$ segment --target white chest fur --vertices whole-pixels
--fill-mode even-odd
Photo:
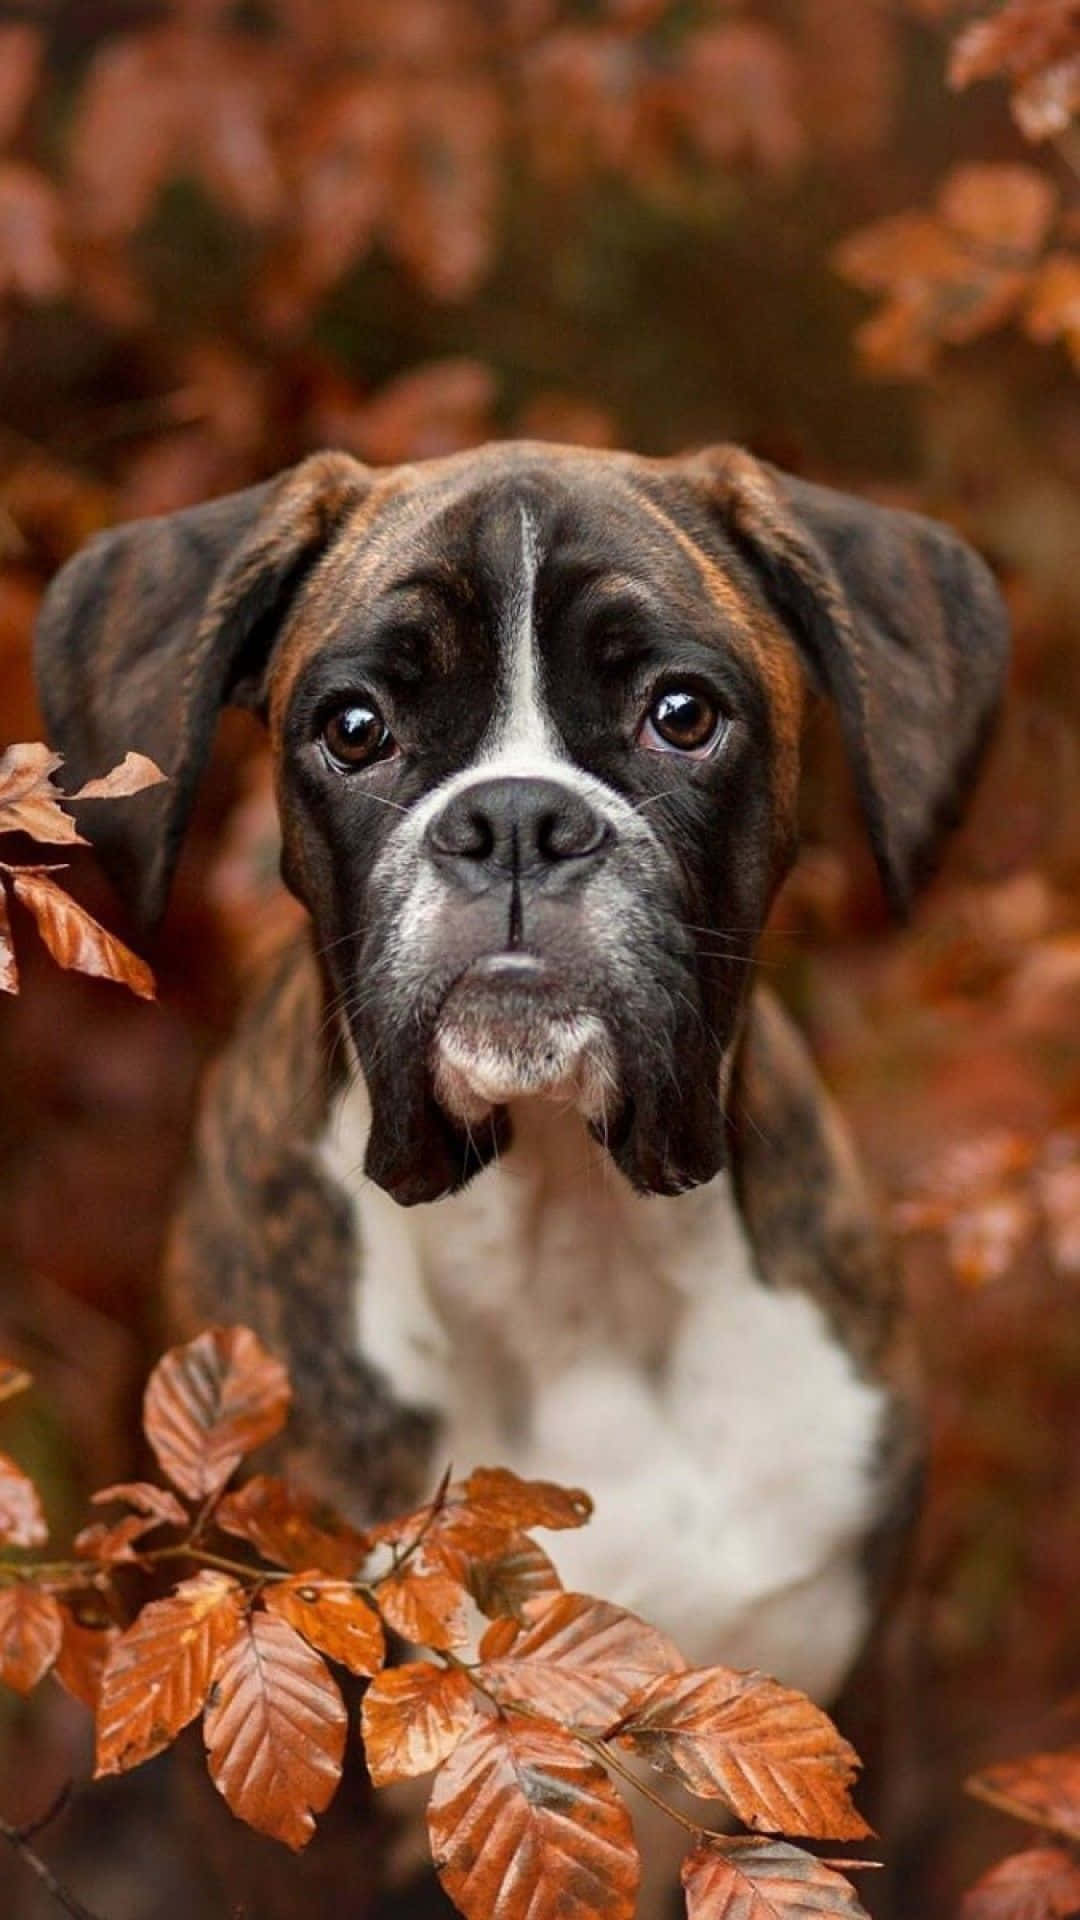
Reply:
[[[435,1472],[450,1459],[460,1472],[482,1463],[587,1487],[595,1502],[595,1517],[583,1531],[554,1538],[554,1557],[566,1585],[628,1605],[669,1632],[692,1662],[758,1666],[826,1701],[838,1688],[866,1626],[857,1552],[872,1512],[872,1469],[883,1412],[883,1392],[859,1379],[815,1303],[801,1293],[770,1290],[758,1281],[726,1175],[678,1199],[635,1196],[574,1113],[532,1102],[515,1111],[513,1147],[461,1194],[430,1206],[403,1210],[361,1176],[369,1112],[360,1087],[335,1112],[322,1150],[331,1174],[354,1196],[362,1255],[356,1307],[358,1344],[405,1400],[435,1409],[444,1423]]]

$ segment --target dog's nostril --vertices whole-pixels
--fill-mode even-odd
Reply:
[[[549,860],[580,858],[598,851],[608,837],[608,830],[604,822],[587,807],[580,805],[548,811],[536,821],[536,847],[542,858]]]
[[[486,813],[479,809],[452,808],[434,822],[430,830],[431,842],[436,851],[453,857],[483,861],[490,859],[494,851],[496,838],[492,822]]]

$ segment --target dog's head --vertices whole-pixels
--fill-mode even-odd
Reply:
[[[39,628],[39,673],[46,718],[76,777],[99,773],[131,745],[155,757],[171,782],[103,818],[96,840],[148,919],[160,911],[219,708],[228,701],[256,708],[272,733],[288,883],[305,902],[372,1097],[368,1173],[403,1201],[428,1200],[462,1183],[495,1150],[513,1100],[538,1093],[574,1102],[635,1186],[670,1193],[712,1176],[724,1159],[723,1088],[755,940],[795,848],[800,729],[807,687],[835,701],[883,880],[895,905],[904,906],[962,800],[999,694],[1006,648],[1003,608],[986,568],[944,527],[785,477],[731,447],[672,462],[513,443],[377,473],[340,454],[317,455],[274,482],[205,506],[106,533],[66,567],[49,593]]]

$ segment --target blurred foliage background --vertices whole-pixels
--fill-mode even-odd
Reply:
[[[1011,698],[972,817],[910,929],[887,927],[827,719],[810,736],[805,853],[778,906],[764,964],[801,1019],[862,1144],[898,1233],[931,1379],[933,1460],[910,1679],[889,1728],[893,1812],[912,1915],[953,1913],[960,1888],[1013,1837],[960,1793],[972,1765],[1070,1737],[1061,1707],[1080,1681],[1080,566],[1080,5],[1054,0],[400,0],[32,0],[0,8],[0,742],[39,737],[27,648],[37,599],[55,567],[98,527],[244,485],[326,444],[389,463],[509,433],[662,451],[732,437],[792,469],[947,517],[990,556],[1010,596],[1017,639]],[[201,1066],[226,1029],[247,971],[296,913],[279,891],[264,756],[254,729],[227,721],[156,961],[162,997],[154,1009],[51,968],[16,920],[25,991],[0,1009],[0,1349],[33,1369],[38,1391],[4,1417],[3,1443],[46,1481],[60,1532],[84,1491],[130,1466],[132,1397],[152,1338],[153,1277]],[[20,1820],[86,1764],[82,1715],[57,1693],[44,1707],[0,1709],[0,1808]],[[77,856],[80,897],[123,926],[90,859]]]

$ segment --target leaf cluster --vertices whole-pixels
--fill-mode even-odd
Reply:
[[[961,1909],[961,1920],[1068,1920],[1080,1910],[1080,1748],[1074,1747],[1054,1752],[1037,1754],[989,1768],[968,1781],[969,1792],[1002,1811],[1044,1830],[1045,1843],[1011,1854],[988,1871],[965,1897]]]
[[[168,1486],[138,1481],[104,1488],[93,1501],[122,1511],[81,1531],[71,1561],[0,1560],[0,1681],[24,1694],[51,1672],[95,1713],[97,1776],[126,1772],[159,1753],[200,1717],[210,1776],[235,1816],[295,1849],[305,1846],[339,1785],[349,1718],[335,1668],[366,1682],[359,1725],[369,1773],[377,1788],[434,1772],[427,1820],[435,1869],[466,1920],[631,1920],[641,1867],[622,1787],[637,1788],[687,1828],[690,1847],[682,1875],[690,1920],[790,1920],[809,1913],[858,1920],[864,1912],[842,1868],[793,1841],[858,1841],[870,1832],[849,1796],[858,1757],[816,1705],[762,1675],[717,1667],[692,1671],[668,1637],[617,1605],[565,1590],[533,1530],[579,1528],[592,1511],[587,1494],[486,1467],[441,1485],[421,1508],[361,1530],[284,1479],[257,1473],[230,1488],[237,1467],[285,1425],[291,1393],[285,1371],[247,1328],[212,1328],[161,1358],[145,1389],[143,1427]],[[0,1539],[8,1550],[41,1548],[46,1530],[36,1489],[12,1459],[0,1457]],[[674,1809],[648,1780],[647,1768],[733,1815],[745,1831],[720,1833]],[[179,1576],[166,1594],[131,1603],[132,1585],[168,1566]],[[19,1392],[26,1376],[0,1371],[0,1393]]]

